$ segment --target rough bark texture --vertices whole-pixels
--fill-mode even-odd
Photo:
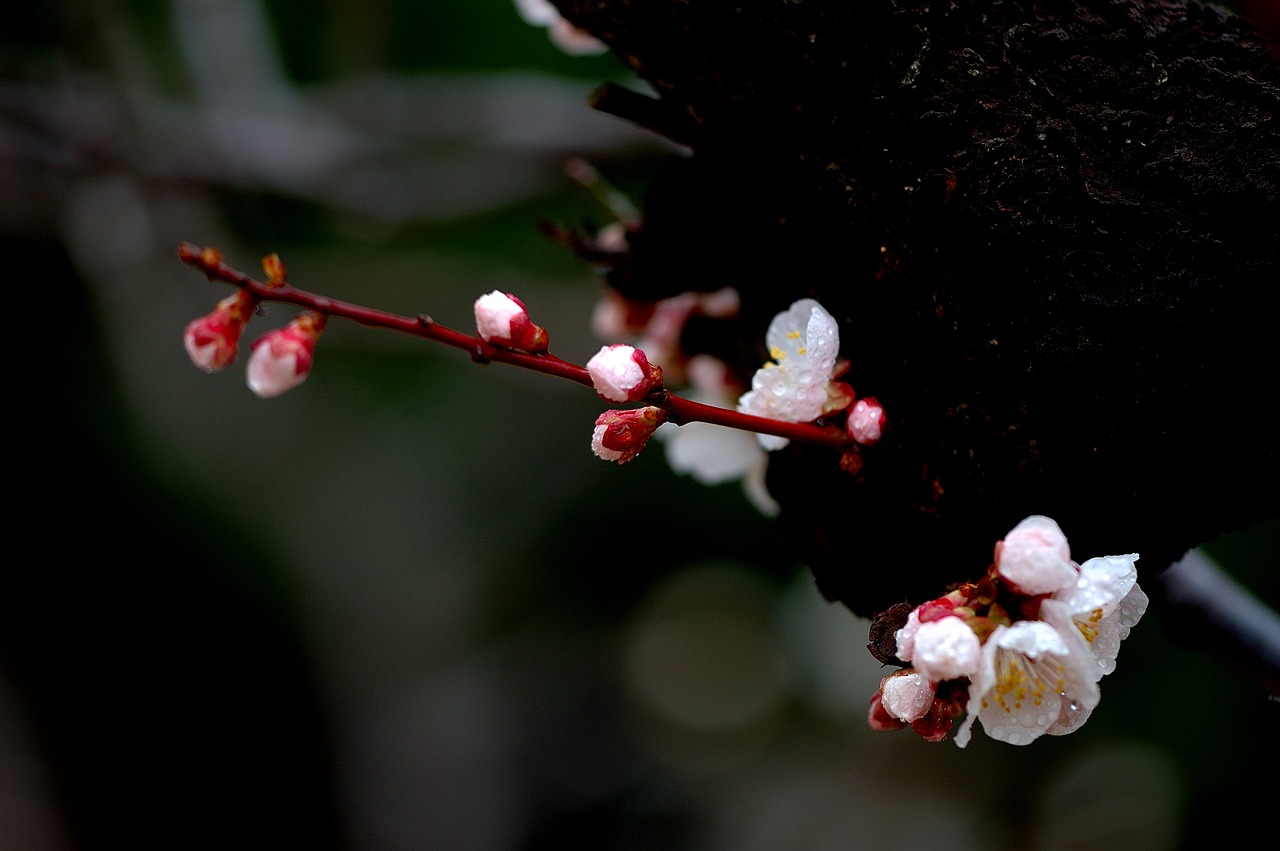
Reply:
[[[687,345],[726,357],[746,380],[763,360],[767,320],[798,297],[814,296],[841,321],[848,383],[886,406],[890,427],[855,477],[841,470],[832,450],[794,445],[772,457],[768,484],[823,593],[868,617],[902,601],[918,602],[985,571],[994,542],[1027,514],[1049,514],[1063,526],[1077,558],[1138,551],[1143,572],[1159,572],[1197,545],[1280,513],[1280,448],[1271,414],[1276,382],[1277,253],[1280,246],[1280,67],[1250,22],[1196,3],[1117,0],[943,3],[908,0],[737,3],[714,0],[554,0],[567,18],[603,40],[655,90],[656,103],[605,90],[596,105],[669,135],[689,148],[654,178],[629,255],[609,273],[614,287],[641,300],[733,284],[744,300],[737,326],[691,326]]]

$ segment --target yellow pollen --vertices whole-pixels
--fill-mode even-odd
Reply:
[[[802,356],[803,356],[807,354],[807,347],[800,347],[798,350],[798,354]]]
[[[777,361],[781,361],[785,359],[786,355],[785,351],[777,347],[770,348],[770,356]]]
[[[1098,636],[1099,632],[1098,625],[1103,618],[1103,614],[1101,608],[1096,608],[1089,613],[1087,619],[1083,620],[1079,620],[1075,622],[1078,630],[1089,644],[1093,643]]]

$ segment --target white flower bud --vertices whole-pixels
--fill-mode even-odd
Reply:
[[[604,345],[587,363],[586,367],[597,392],[606,399],[617,402],[637,401],[647,395],[655,385],[653,371],[643,351],[625,344]]]
[[[981,662],[981,642],[972,629],[959,617],[949,616],[937,620],[921,623],[914,636],[914,650],[911,661],[916,670],[934,682],[970,676],[977,671]]]
[[[1067,540],[1057,523],[1048,517],[1033,515],[1020,522],[1005,538],[997,549],[997,568],[999,575],[1024,594],[1035,595],[1052,593],[1074,582],[1078,575],[1078,567],[1071,559]]]
[[[254,342],[246,373],[247,385],[254,394],[263,399],[276,397],[302,384],[311,370],[316,342],[325,324],[325,316],[312,312],[304,312],[283,328],[268,332]]]
[[[933,702],[936,688],[934,683],[921,673],[915,671],[896,674],[886,678],[881,689],[881,706],[893,717],[908,723],[915,721],[927,713]]]

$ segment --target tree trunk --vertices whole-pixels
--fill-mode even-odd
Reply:
[[[743,298],[736,325],[691,325],[685,346],[725,357],[745,381],[765,361],[764,330],[771,316],[800,297],[815,297],[839,320],[848,381],[859,396],[877,396],[889,416],[883,441],[864,450],[861,472],[843,472],[833,450],[794,444],[772,456],[768,484],[823,593],[868,618],[901,601],[919,602],[986,571],[993,543],[1028,514],[1048,514],[1063,526],[1076,558],[1137,552],[1145,575],[1161,571],[1195,546],[1280,513],[1280,442],[1270,414],[1276,382],[1277,253],[1280,248],[1280,69],[1258,29],[1242,17],[1192,2],[1108,0],[945,4],[923,0],[741,3],[677,0],[554,0],[566,18],[599,38],[654,88],[656,99],[606,86],[595,105],[687,145],[654,179],[629,253],[607,273],[613,286],[637,300],[734,285]]]

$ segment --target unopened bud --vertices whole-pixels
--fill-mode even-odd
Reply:
[[[864,445],[874,444],[881,438],[886,416],[883,408],[873,396],[854,401],[847,417],[845,427],[847,432],[856,443]]]
[[[886,712],[893,717],[904,722],[913,722],[924,716],[929,710],[934,700],[936,685],[920,672],[909,669],[904,669],[885,678],[881,686],[881,702]]]
[[[262,261],[262,267],[268,284],[272,286],[283,286],[287,281],[287,274],[283,263],[278,254],[273,253],[264,257]]]
[[[881,731],[902,729],[907,726],[907,722],[903,722],[888,712],[884,706],[882,692],[878,690],[871,698],[868,711],[868,725],[873,730]]]
[[[622,464],[635,458],[665,419],[665,412],[660,408],[649,406],[639,409],[606,411],[597,418],[592,438],[592,451],[600,458]]]
[[[212,312],[189,323],[184,331],[183,340],[187,353],[196,366],[210,374],[219,371],[233,362],[237,356],[239,340],[253,311],[255,300],[247,290],[238,290],[234,294],[220,301]]]
[[[920,674],[935,682],[974,675],[981,664],[981,642],[977,635],[961,617],[948,616],[935,620],[921,623],[915,635],[911,663]]]
[[[650,364],[643,350],[624,344],[605,345],[587,362],[586,367],[596,390],[602,397],[615,402],[639,401],[662,384],[662,368]]]
[[[496,345],[533,353],[546,352],[548,345],[548,336],[546,330],[532,322],[523,302],[514,296],[495,290],[476,299],[474,312],[478,333],[482,339]]]
[[[1024,519],[996,546],[995,559],[999,576],[1025,594],[1035,595],[1051,593],[1063,588],[1075,581],[1080,569],[1071,559],[1067,539],[1056,522],[1049,517],[1034,515]]]
[[[247,371],[247,384],[254,394],[264,399],[278,396],[302,384],[306,379],[312,366],[315,344],[325,325],[325,315],[311,310],[301,314],[286,326],[266,333],[254,341]]]

